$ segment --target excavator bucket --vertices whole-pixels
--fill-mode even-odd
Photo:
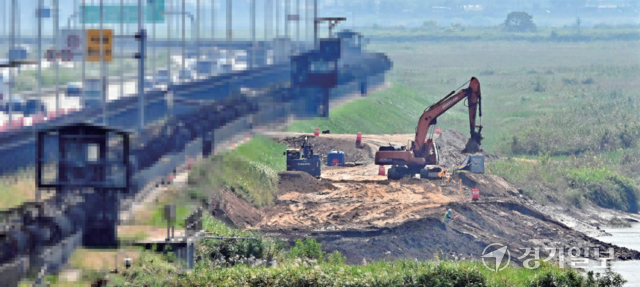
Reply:
[[[482,151],[480,144],[475,140],[473,139],[468,139],[470,140],[466,143],[465,148],[462,152],[463,153],[476,153]]]
[[[481,147],[481,143],[482,137],[480,133],[481,132],[472,132],[472,136],[471,137],[466,144],[464,149],[463,149],[462,153],[476,153],[482,151]]]

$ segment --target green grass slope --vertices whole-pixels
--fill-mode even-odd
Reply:
[[[286,169],[286,160],[282,153],[288,148],[264,137],[258,136],[233,150],[206,159],[202,164],[195,166],[189,176],[189,182],[193,187],[190,192],[195,197],[208,197],[211,193],[216,194],[222,188],[226,188],[258,207],[272,204],[274,195],[277,190],[277,173]]]

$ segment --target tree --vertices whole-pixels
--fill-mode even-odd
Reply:
[[[532,20],[532,15],[525,12],[512,12],[508,14],[504,24],[505,30],[511,32],[535,32],[537,28],[535,24]]]

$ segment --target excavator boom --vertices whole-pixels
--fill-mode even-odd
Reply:
[[[465,148],[462,152],[469,153],[474,153],[480,150],[481,135],[482,125],[476,125],[476,116],[482,117],[481,102],[481,93],[479,81],[474,77],[469,81],[469,86],[457,92],[453,91],[442,99],[432,105],[424,111],[420,118],[416,129],[415,138],[410,149],[398,149],[391,147],[383,147],[376,153],[375,160],[376,164],[383,165],[405,165],[410,172],[415,172],[423,168],[427,165],[438,165],[438,160],[437,151],[431,138],[426,137],[432,133],[431,126],[435,125],[439,116],[446,112],[458,103],[466,99],[468,104],[470,132],[470,139]]]

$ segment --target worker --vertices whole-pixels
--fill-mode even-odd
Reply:
[[[452,214],[452,210],[450,209],[448,209],[444,216],[444,223],[448,223],[449,222],[453,219]]]

